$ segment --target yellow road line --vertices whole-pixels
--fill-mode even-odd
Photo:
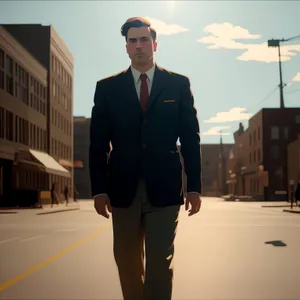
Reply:
[[[84,243],[95,237],[100,234],[111,225],[106,225],[99,230],[99,229],[93,233],[80,240],[72,245],[64,249],[55,255],[41,262],[35,266],[31,268],[17,276],[1,284],[0,285],[0,292],[2,292],[17,282],[27,277],[36,271],[45,266],[56,260],[69,252]]]

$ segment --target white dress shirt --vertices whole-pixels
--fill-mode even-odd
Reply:
[[[133,67],[131,65],[131,69],[133,76],[135,86],[138,97],[138,99],[140,99],[140,95],[141,81],[140,76],[142,73]],[[152,86],[155,69],[155,64],[153,67],[146,72],[147,78],[147,82],[149,94],[150,95],[151,90]]]

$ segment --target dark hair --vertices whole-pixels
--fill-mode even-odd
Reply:
[[[127,42],[127,35],[130,28],[136,28],[145,27],[149,27],[150,29],[151,35],[153,40],[155,41],[156,39],[156,31],[155,29],[151,27],[151,23],[146,19],[141,17],[135,17],[128,19],[123,25],[121,28],[121,35],[125,37],[125,38]]]

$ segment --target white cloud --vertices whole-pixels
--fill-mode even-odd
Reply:
[[[287,88],[288,88],[293,85],[294,87],[294,83],[299,83],[300,81],[300,73],[297,73],[293,79],[289,82],[287,84]]]
[[[245,108],[235,107],[226,112],[219,112],[213,117],[207,120],[204,120],[204,123],[218,123],[231,122],[245,120],[247,120],[253,115],[249,113],[244,112],[247,110]]]
[[[171,35],[189,31],[189,29],[188,29],[176,24],[168,24],[163,21],[156,19],[148,17],[145,18],[151,23],[151,25],[156,31],[158,35]]]
[[[270,63],[271,62],[278,62],[278,48],[268,47],[267,40],[262,43],[250,44],[235,41],[237,40],[241,40],[258,39],[262,36],[258,34],[250,34],[248,30],[239,26],[235,26],[229,23],[214,23],[205,27],[203,31],[209,34],[209,36],[198,39],[197,42],[205,44],[210,44],[207,49],[223,49],[240,50],[244,50],[243,54],[237,57],[238,60],[245,61],[254,61]],[[299,52],[300,52],[300,45],[285,45],[284,42],[281,46],[281,58],[283,62],[289,60]]]
[[[298,72],[292,80],[294,82],[300,82],[300,71],[299,74]]]
[[[256,39],[261,37],[261,35],[255,34],[250,34],[248,30],[243,28],[239,26],[235,26],[229,23],[224,23],[222,24],[218,23],[214,23],[209,25],[204,28],[204,32],[213,34],[213,35],[217,37],[221,37],[227,39],[233,39],[231,40],[238,39]]]
[[[223,132],[224,128],[225,130],[231,128],[228,126],[216,126],[211,128],[207,131],[203,133],[202,134],[202,135],[209,136],[220,136],[222,130],[222,135],[230,135],[230,132]]]

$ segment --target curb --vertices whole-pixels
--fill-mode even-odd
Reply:
[[[37,213],[36,215],[52,214],[55,213],[64,212],[78,210],[81,208],[70,208],[68,209],[64,209],[52,211],[44,212]]]
[[[296,213],[300,214],[300,210],[290,210],[284,209],[283,212]]]
[[[290,207],[290,205],[263,205],[260,207],[266,208],[270,207],[271,208],[279,208],[286,207]]]

